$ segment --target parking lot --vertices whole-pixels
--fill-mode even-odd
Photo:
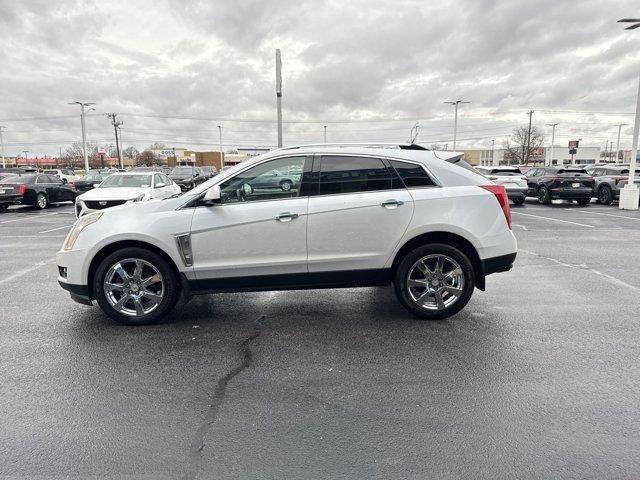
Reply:
[[[512,207],[514,232],[520,245],[514,270],[487,278],[487,292],[476,291],[467,308],[447,322],[425,322],[411,318],[396,301],[390,288],[227,294],[195,298],[174,311],[171,321],[149,327],[129,328],[114,323],[98,309],[75,304],[57,284],[54,255],[75,219],[71,204],[40,211],[15,206],[0,217],[0,359],[0,477],[31,478],[297,478],[640,478],[640,424],[637,413],[640,390],[640,317],[640,213],[592,204],[586,207],[558,203],[546,207],[529,200],[522,207]]]

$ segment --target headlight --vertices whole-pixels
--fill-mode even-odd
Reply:
[[[92,213],[79,218],[67,236],[63,244],[63,250],[71,250],[74,246],[77,239],[82,230],[88,226],[96,222],[100,219],[104,212],[98,212],[96,213]]]

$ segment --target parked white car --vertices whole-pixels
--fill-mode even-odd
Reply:
[[[429,151],[413,145],[393,148],[327,145],[282,148],[241,163],[179,197],[157,202],[122,206],[82,216],[72,228],[56,258],[60,284],[77,301],[90,305],[95,301],[110,317],[124,324],[149,324],[167,316],[178,300],[194,294],[214,292],[379,286],[393,283],[397,297],[405,308],[421,319],[441,319],[456,313],[466,305],[476,287],[484,291],[486,275],[511,269],[516,256],[516,240],[510,229],[510,211],[505,189],[490,182],[464,162],[458,153]],[[274,171],[302,171],[290,189],[273,188],[253,189],[252,180]]]
[[[72,184],[79,178],[72,169],[51,169],[47,170],[44,170],[43,174],[54,175],[61,179],[65,183],[70,183]]]
[[[111,175],[103,180],[97,187],[82,194],[77,197],[75,206],[76,216],[80,217],[87,214],[120,205],[156,199],[161,199],[180,194],[182,189],[163,173],[159,172],[119,172]]]
[[[507,192],[508,197],[516,205],[522,205],[525,200],[528,186],[526,177],[518,167],[510,166],[477,166],[476,169],[495,184],[504,186]]]

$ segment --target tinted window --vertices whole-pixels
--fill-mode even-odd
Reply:
[[[418,187],[433,186],[436,184],[427,173],[422,166],[404,162],[392,160],[391,164],[399,175],[407,188]]]
[[[164,182],[161,177],[160,174],[155,174],[154,177],[154,186],[158,187],[158,183],[159,184],[165,183]]]
[[[380,159],[363,157],[350,157],[326,156],[321,159],[320,178],[320,195],[384,190],[392,189],[392,175]]]
[[[35,180],[36,176],[32,175],[13,175],[0,180],[0,183],[5,184],[19,184],[17,183],[33,184]]]
[[[47,177],[50,183],[58,184],[62,184],[63,183],[61,179],[60,179],[56,176],[52,175],[48,175],[45,177]]]
[[[233,203],[243,201],[271,200],[297,197],[299,193],[303,167],[305,162],[305,156],[288,157],[265,162],[238,174],[220,185],[222,203]]]

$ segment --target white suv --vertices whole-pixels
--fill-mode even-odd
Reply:
[[[158,321],[169,313],[179,299],[187,300],[191,294],[267,290],[382,286],[393,283],[399,301],[418,318],[439,319],[455,314],[467,304],[475,287],[485,290],[485,275],[510,269],[516,257],[516,241],[510,229],[510,211],[504,186],[496,186],[467,166],[457,153],[429,151],[415,145],[404,145],[397,148],[323,145],[282,148],[246,161],[226,171],[181,196],[160,201],[122,205],[79,218],[57,255],[60,285],[71,293],[72,299],[91,306],[94,299],[109,316],[124,324],[146,324]],[[293,185],[286,190],[270,180],[276,172],[287,172]]]

